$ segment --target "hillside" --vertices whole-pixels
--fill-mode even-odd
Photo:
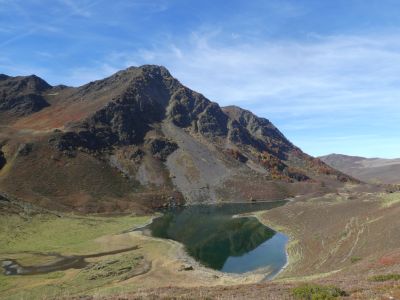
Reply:
[[[361,180],[367,182],[375,183],[396,184],[400,184],[400,159],[365,158],[364,157],[350,156],[338,154],[330,154],[330,155],[319,157],[322,161],[334,168]]]
[[[51,209],[90,212],[148,211],[161,206],[222,201],[248,201],[280,199],[306,193],[325,193],[349,181],[358,182],[328,166],[320,160],[307,155],[285,138],[283,134],[270,122],[238,107],[222,107],[184,86],[163,67],[147,65],[140,67],[131,67],[102,80],[94,81],[80,87],[52,86],[36,76],[16,77],[0,75],[0,191],[13,197]]]

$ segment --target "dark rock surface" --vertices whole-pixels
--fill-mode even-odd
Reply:
[[[6,163],[6,159],[3,152],[0,150],[0,170],[4,167]]]
[[[23,77],[10,77],[2,75],[0,79],[0,111],[5,111],[15,115],[24,116],[38,111],[50,105],[41,94],[52,87],[45,82],[45,81],[34,75]]]
[[[175,142],[167,140],[163,138],[156,138],[158,139],[153,139],[149,141],[150,151],[153,156],[163,161],[165,161],[169,155],[175,151],[178,147],[178,146]]]

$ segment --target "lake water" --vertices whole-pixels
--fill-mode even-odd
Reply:
[[[243,273],[256,270],[265,272],[269,278],[275,275],[280,271],[287,261],[285,248],[288,241],[288,237],[265,226],[253,217],[233,217],[234,215],[270,209],[279,206],[284,205],[287,201],[277,201],[268,203],[205,205],[199,205],[163,211],[163,216],[156,219],[147,227],[153,236],[175,240],[183,244],[190,255],[207,267],[229,273]]]

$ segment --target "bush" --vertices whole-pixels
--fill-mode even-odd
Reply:
[[[347,296],[346,292],[337,287],[331,286],[326,286],[314,284],[304,284],[292,289],[292,294],[296,299],[309,300],[327,300],[334,299],[341,296]]]
[[[400,280],[400,274],[386,274],[384,275],[376,275],[369,278],[370,281],[374,281],[379,282],[389,281],[391,280],[396,281]]]
[[[361,260],[363,259],[360,257],[351,257],[350,261],[352,262],[350,263],[356,263]]]

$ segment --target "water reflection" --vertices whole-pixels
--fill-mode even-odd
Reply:
[[[269,209],[286,203],[281,201],[272,203],[244,204],[226,204],[218,206],[195,206],[173,210],[165,211],[163,216],[154,220],[149,226],[153,236],[175,240],[184,244],[189,254],[204,265],[211,268],[227,272],[242,273],[262,267],[271,267],[273,271],[281,268],[286,262],[285,246],[287,241],[285,236],[261,224],[257,219],[252,217],[240,218],[232,218],[233,215],[237,214]]]

